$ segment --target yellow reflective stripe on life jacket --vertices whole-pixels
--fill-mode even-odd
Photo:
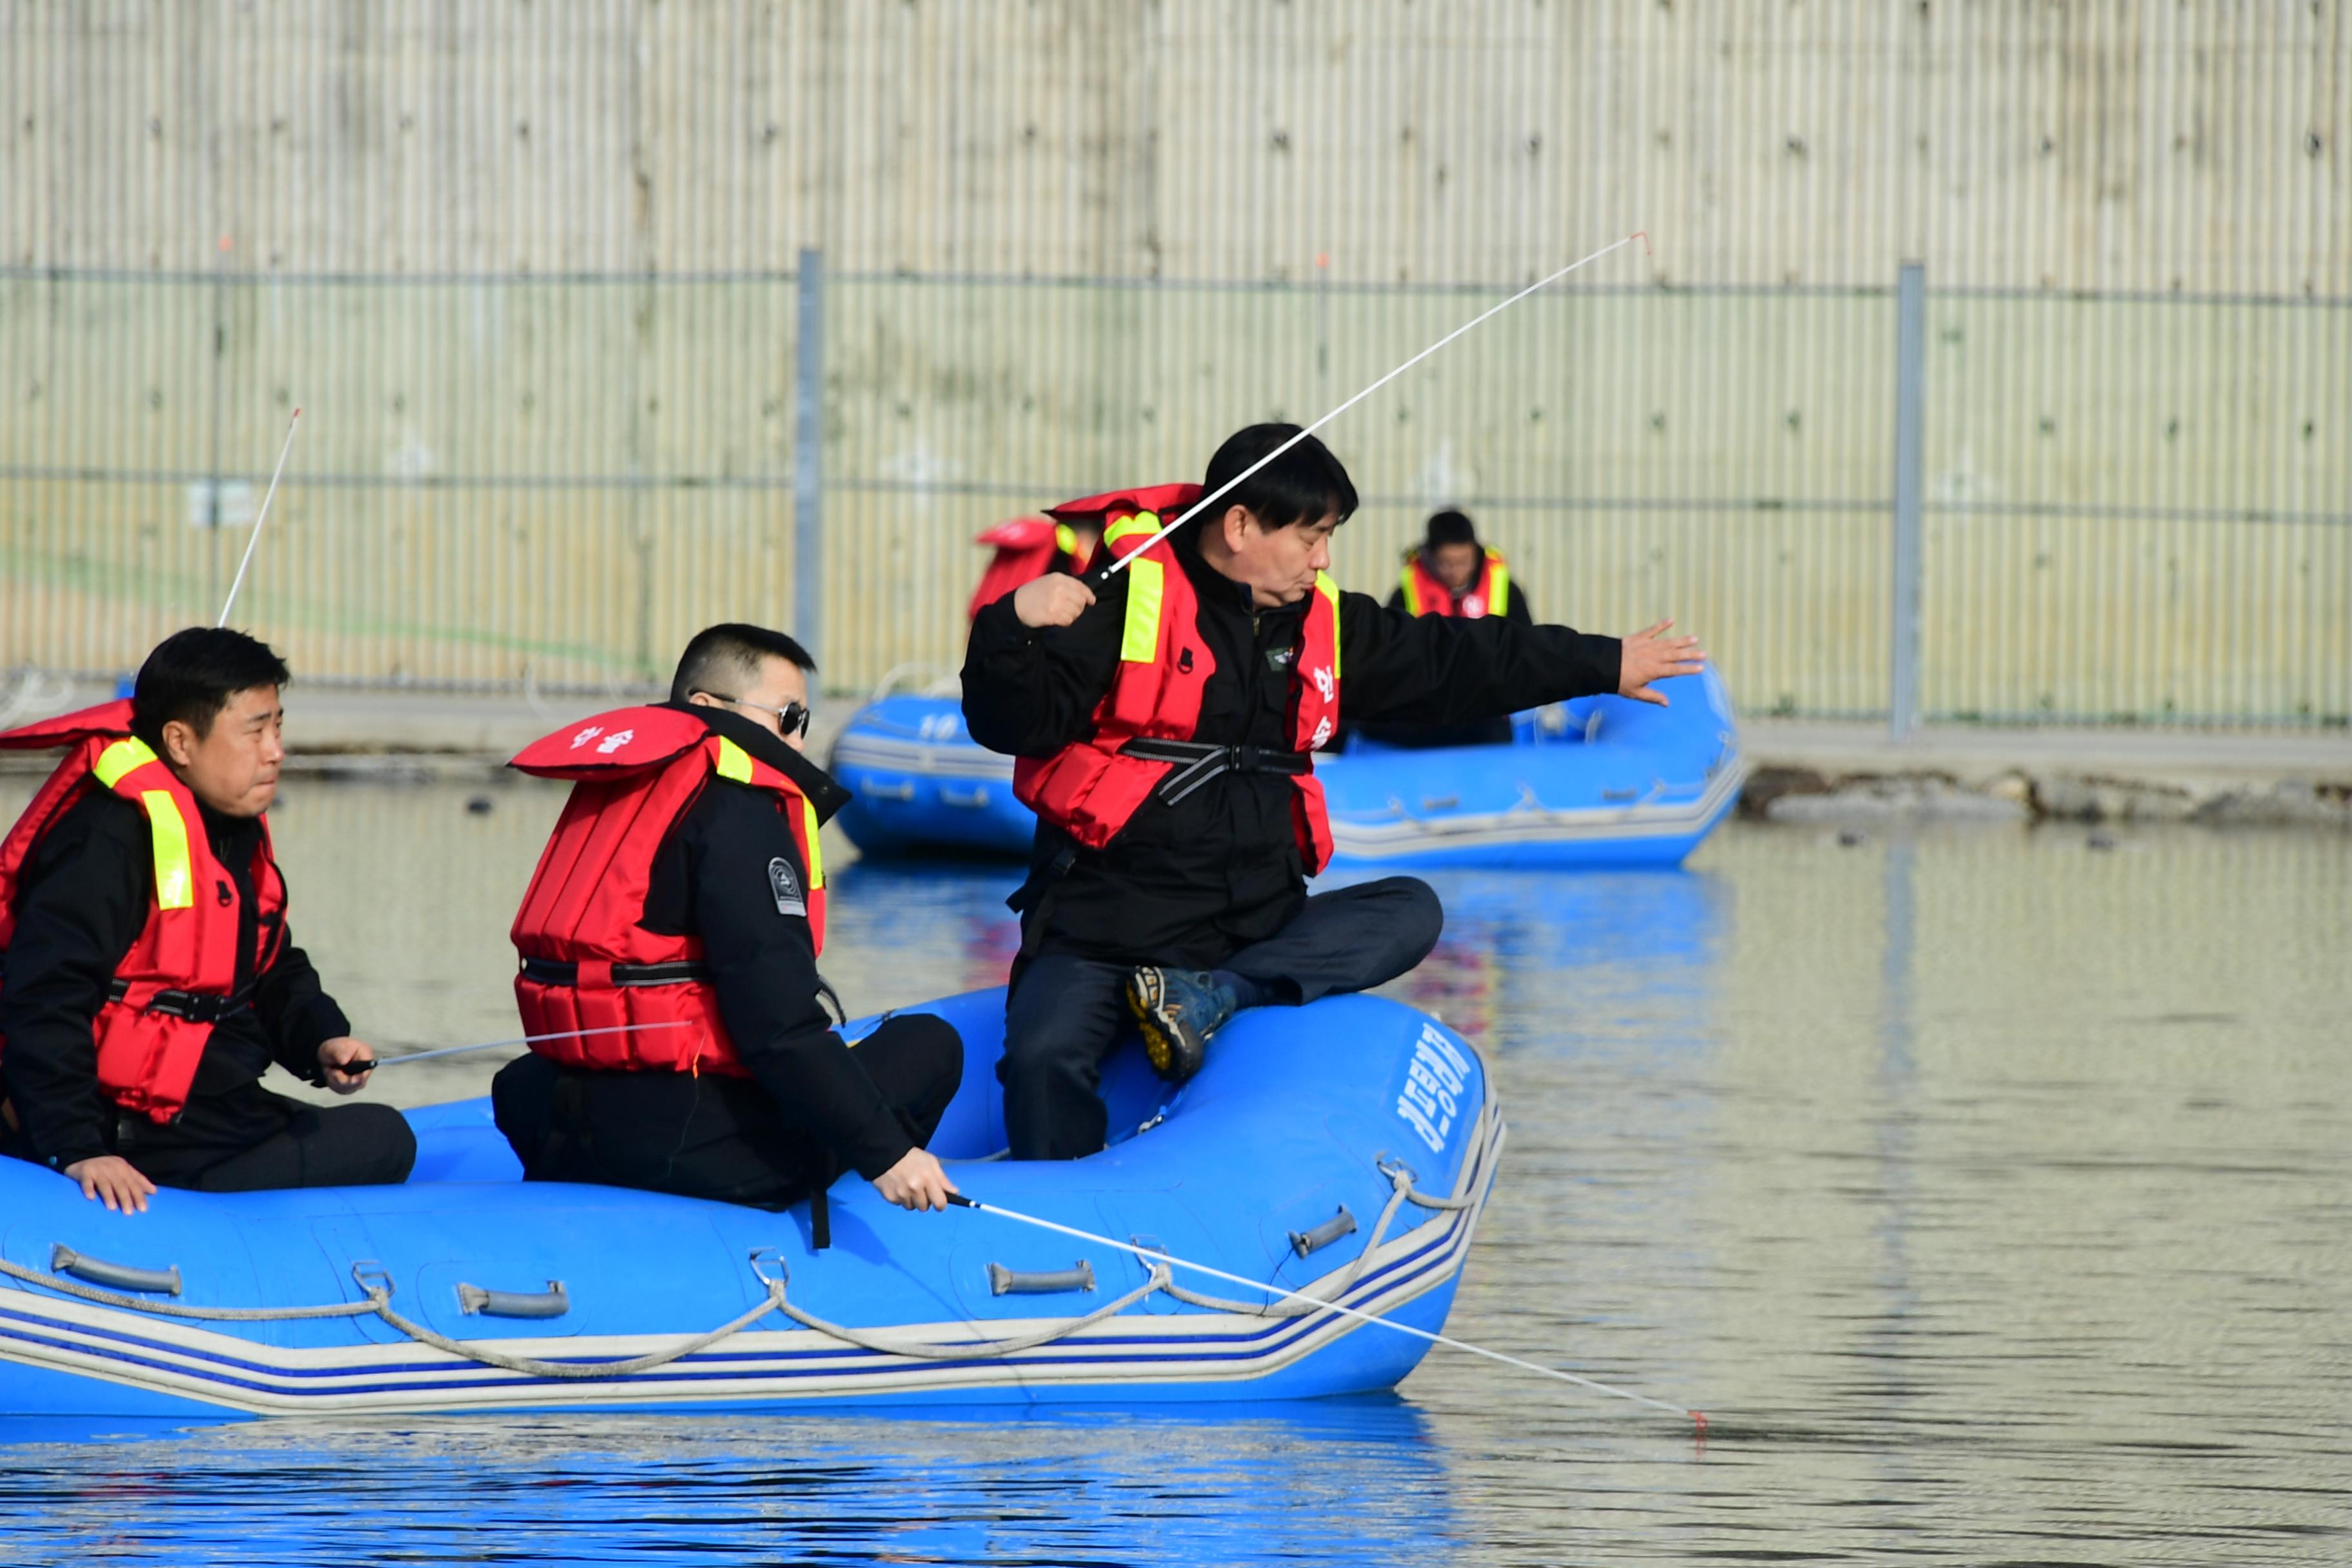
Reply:
[[[1486,553],[1489,588],[1487,614],[1498,616],[1505,615],[1507,609],[1509,590],[1509,574],[1507,562],[1496,552],[1489,550]]]
[[[1056,547],[1061,553],[1075,557],[1077,552],[1078,542],[1076,531],[1066,523],[1056,523],[1054,535]]]
[[[112,743],[101,752],[94,765],[93,772],[106,788],[111,789],[127,774],[138,767],[157,761],[156,754],[143,741],[131,737]]]
[[[1417,618],[1422,615],[1422,604],[1414,563],[1410,559],[1401,573],[1401,588],[1405,607],[1409,615]]]
[[[1161,522],[1157,513],[1150,511],[1139,511],[1115,522],[1106,531],[1104,537],[1106,546],[1130,537],[1147,537],[1159,531]]]
[[[1122,661],[1147,664],[1156,662],[1164,589],[1164,569],[1160,562],[1139,556],[1129,558],[1128,574],[1130,579],[1120,655]]]
[[[194,901],[193,872],[188,828],[175,798],[166,790],[142,791],[141,800],[150,824],[154,866],[157,908],[165,910],[192,908]]]
[[[804,831],[809,888],[814,890],[824,887],[824,874],[821,844],[821,824],[812,803],[804,795],[801,801]]]
[[[1328,601],[1331,612],[1332,632],[1331,670],[1335,683],[1340,679],[1340,605],[1339,591],[1336,583],[1328,574],[1318,572],[1316,575],[1315,588]]]
[[[722,736],[719,741],[716,770],[719,776],[746,784],[752,781],[752,763],[747,753],[734,742]]]

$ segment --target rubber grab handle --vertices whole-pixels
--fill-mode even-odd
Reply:
[[[1310,1230],[1289,1232],[1289,1240],[1296,1255],[1302,1258],[1358,1229],[1357,1222],[1349,1210],[1342,1204],[1334,1218]]]
[[[467,1314],[530,1319],[548,1319],[564,1316],[569,1310],[568,1296],[562,1280],[550,1280],[546,1291],[535,1293],[493,1290],[461,1282],[456,1287],[462,1311]]]
[[[175,1295],[182,1294],[182,1278],[176,1266],[159,1271],[107,1262],[79,1254],[62,1244],[53,1244],[49,1265],[52,1272],[63,1272],[91,1283],[133,1292]]]
[[[943,786],[939,790],[939,796],[943,805],[962,809],[979,809],[986,807],[990,799],[989,791],[984,784],[973,788],[969,795],[960,795]]]
[[[1082,1259],[1071,1269],[1056,1271],[1024,1272],[1008,1268],[992,1261],[988,1267],[992,1293],[999,1296],[1010,1293],[1038,1294],[1079,1291],[1093,1292],[1096,1289],[1096,1279],[1089,1261]]]
[[[908,802],[916,798],[916,787],[910,781],[895,786],[869,783],[856,792],[862,795],[877,799]]]

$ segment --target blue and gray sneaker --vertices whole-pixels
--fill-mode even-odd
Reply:
[[[1206,973],[1146,965],[1136,968],[1128,982],[1127,1000],[1138,1021],[1152,1067],[1162,1079],[1181,1084],[1198,1071],[1204,1059],[1207,1039],[1234,1015],[1237,1005],[1233,990]]]

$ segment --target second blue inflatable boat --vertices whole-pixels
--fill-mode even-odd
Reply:
[[[1450,866],[1547,868],[1666,866],[1681,863],[1735,805],[1746,772],[1729,698],[1713,669],[1657,683],[1671,703],[1664,708],[1607,695],[1580,700],[1518,716],[1514,744],[1410,752],[1356,741],[1344,752],[1317,758],[1333,826],[1337,866],[1423,868]],[[857,796],[837,819],[862,852],[875,857],[967,854],[1027,857],[1035,817],[1012,795],[1012,759],[986,751],[970,740],[955,697],[887,696],[858,710],[837,739],[828,771]]]

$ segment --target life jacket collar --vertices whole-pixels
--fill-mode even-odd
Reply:
[[[830,820],[852,797],[852,794],[766,726],[726,708],[677,701],[628,708],[590,717],[530,744],[507,764],[531,775],[580,781],[615,779],[666,767],[715,734],[786,777],[816,812],[820,824]]]

